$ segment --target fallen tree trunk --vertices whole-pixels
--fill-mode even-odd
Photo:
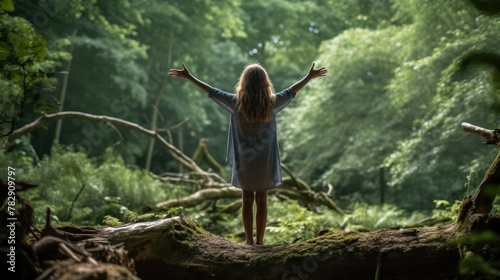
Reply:
[[[458,276],[458,266],[461,254],[456,242],[456,224],[434,227],[399,230],[381,230],[374,232],[327,232],[313,239],[290,244],[263,246],[249,245],[229,241],[221,237],[206,232],[193,221],[187,218],[176,217],[159,221],[127,225],[119,227],[101,229],[98,235],[114,244],[122,244],[129,254],[134,259],[138,275],[142,279],[157,279],[158,275],[168,275],[173,279],[453,279]]]
[[[500,218],[483,215],[482,219],[475,219],[475,227],[461,227],[456,223],[441,226],[393,230],[389,229],[370,232],[337,231],[321,230],[317,238],[291,243],[262,246],[233,242],[204,230],[189,218],[176,217],[155,221],[103,228],[51,228],[50,221],[42,232],[45,236],[33,245],[44,272],[37,279],[50,279],[55,275],[64,275],[73,279],[89,279],[88,275],[99,275],[100,279],[135,279],[134,273],[141,279],[157,279],[168,275],[169,279],[359,279],[460,279],[459,270],[461,260],[477,253],[487,256],[487,261],[498,262],[499,240],[478,245],[469,237],[476,232],[480,233],[488,229],[500,234]],[[94,248],[91,254],[84,251],[89,246]],[[477,272],[471,279],[483,279]],[[109,264],[120,264],[123,270]],[[103,254],[96,254],[94,249],[99,249]],[[459,229],[469,230],[464,232]]]

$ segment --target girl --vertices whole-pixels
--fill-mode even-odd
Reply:
[[[276,93],[265,69],[258,64],[250,64],[243,70],[236,88],[236,94],[228,93],[213,87],[198,79],[190,73],[184,64],[182,64],[183,69],[170,69],[168,74],[175,78],[183,78],[188,80],[206,93],[213,100],[231,114],[229,127],[226,160],[232,167],[232,173],[231,184],[242,189],[242,216],[246,239],[246,244],[254,244],[253,233],[253,205],[256,204],[256,244],[262,245],[267,221],[267,190],[282,185],[279,150],[277,141],[276,114],[285,107],[306,84],[312,79],[326,75],[327,71],[325,67],[314,69],[315,64],[313,63],[306,76],[282,92]]]

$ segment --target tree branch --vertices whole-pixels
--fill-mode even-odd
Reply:
[[[316,206],[323,205],[343,215],[343,212],[333,201],[328,194],[321,192],[317,192],[310,190],[295,189],[292,183],[293,179],[289,178],[285,178],[283,181],[283,186],[269,190],[269,194],[274,194],[281,199],[292,199],[297,201],[301,204],[309,209],[314,210]],[[157,208],[168,209],[168,208],[181,206],[187,208],[196,206],[209,200],[214,200],[226,198],[241,198],[241,189],[231,186],[228,184],[217,183],[215,187],[203,189],[183,198],[166,200],[155,205]]]
[[[168,208],[181,206],[186,208],[193,207],[209,200],[227,198],[240,198],[242,194],[241,195],[241,190],[235,187],[225,187],[223,188],[215,188],[203,189],[196,192],[189,196],[178,199],[172,199],[156,204],[156,208],[168,209]]]
[[[465,131],[479,136],[485,138],[485,144],[491,144],[500,145],[500,130],[496,129],[495,130],[491,130],[476,126],[469,123],[463,122],[461,125],[464,130]]]
[[[212,180],[203,169],[202,169],[191,159],[174,146],[167,141],[156,131],[147,129],[135,123],[121,119],[104,115],[95,115],[81,112],[69,111],[65,111],[52,114],[44,114],[34,121],[14,131],[10,134],[4,137],[4,141],[8,143],[12,142],[13,140],[38,128],[47,123],[62,119],[73,118],[81,119],[98,122],[104,122],[140,132],[149,136],[159,141],[175,159],[188,168],[204,176],[210,181]]]
[[[459,216],[459,220],[465,220],[469,214],[468,212],[486,214],[490,213],[493,206],[493,202],[500,189],[500,153],[499,153],[484,176],[475,193],[470,199],[471,205],[471,209],[466,209],[469,207],[467,203],[463,204]],[[493,144],[500,145],[499,129],[491,130],[480,127],[464,122],[461,125],[465,131],[472,133],[485,138],[485,144]]]

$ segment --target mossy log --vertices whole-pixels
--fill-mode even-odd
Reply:
[[[204,230],[192,220],[184,217],[175,217],[158,221],[132,224],[111,228],[100,229],[97,236],[108,240],[113,244],[122,244],[134,260],[138,276],[142,279],[157,279],[161,275],[167,275],[172,279],[456,279],[461,252],[458,245],[460,238],[456,231],[457,225],[453,223],[445,226],[396,230],[381,230],[373,232],[364,232],[326,231],[316,238],[289,244],[259,246],[233,242]]]
[[[286,244],[260,246],[234,242],[208,232],[203,229],[194,221],[185,217],[176,217],[155,221],[111,227],[76,233],[74,229],[63,228],[74,233],[67,235],[67,242],[94,242],[123,248],[134,262],[136,274],[124,279],[157,279],[165,277],[169,279],[356,279],[491,279],[478,277],[481,274],[476,273],[473,278],[463,278],[459,273],[460,261],[469,255],[486,254],[489,261],[498,261],[499,241],[479,245],[470,240],[471,233],[489,231],[493,230],[496,234],[500,233],[500,218],[478,214],[468,228],[455,223],[440,226],[408,229],[387,229],[370,232],[336,231],[322,230],[316,238]],[[93,265],[96,270],[103,271],[99,265]]]
[[[500,218],[477,214],[467,227],[454,223],[442,226],[405,229],[388,229],[370,232],[337,231],[321,230],[316,238],[286,244],[258,246],[235,242],[207,232],[189,218],[175,217],[155,221],[103,228],[76,228],[70,227],[52,228],[49,223],[42,232],[49,233],[33,245],[41,267],[46,270],[36,279],[51,279],[57,275],[64,275],[70,279],[144,279],[229,279],[462,279],[458,273],[460,261],[464,256],[479,253],[487,256],[489,261],[498,261],[499,241],[481,245],[473,242],[469,238],[471,233],[489,231],[500,234]],[[93,254],[87,254],[81,244],[90,244]],[[115,264],[122,264],[120,268],[110,263],[113,258]],[[101,255],[94,250],[100,247]],[[67,247],[63,252],[60,247]],[[468,279],[484,279],[480,278],[463,278]]]

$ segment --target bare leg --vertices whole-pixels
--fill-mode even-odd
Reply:
[[[242,190],[242,214],[243,224],[245,232],[246,238],[246,244],[254,244],[253,235],[253,212],[254,196],[254,192],[252,191],[248,191]]]
[[[255,192],[256,209],[256,243],[260,245],[263,245],[263,241],[266,228],[267,220],[267,191],[263,191],[259,192]]]

